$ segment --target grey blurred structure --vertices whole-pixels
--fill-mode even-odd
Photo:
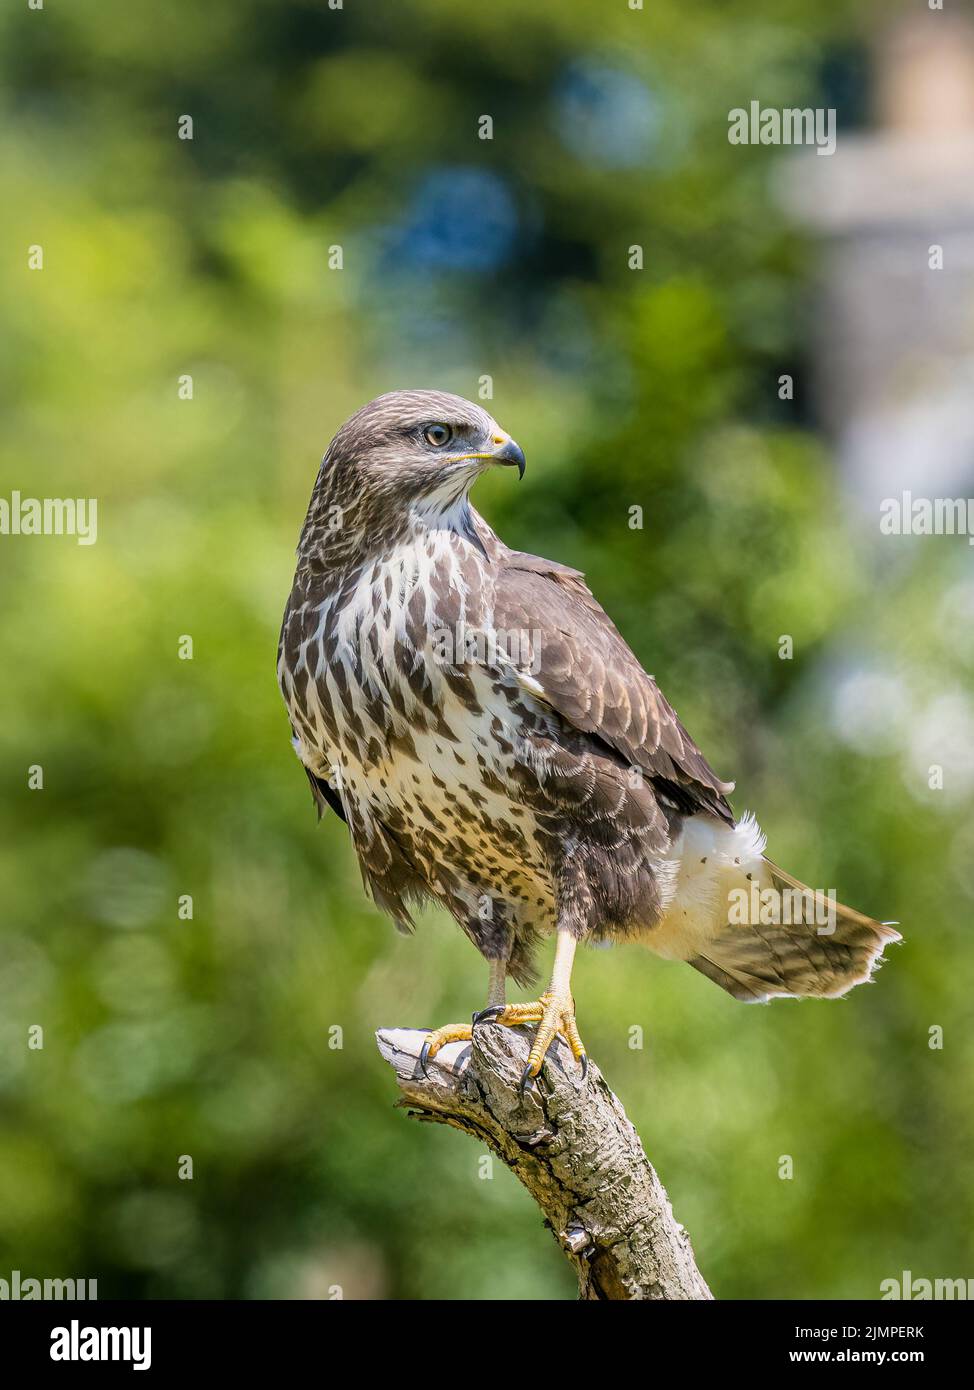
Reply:
[[[876,129],[866,134],[846,134],[839,127],[836,154],[823,160],[808,149],[788,159],[780,169],[780,196],[792,215],[826,239],[814,318],[816,412],[835,439],[839,465],[850,496],[875,517],[881,500],[909,490],[928,496],[969,495],[974,484],[974,23],[940,11],[925,10],[890,26],[875,50]],[[943,269],[931,269],[931,247],[943,247]]]

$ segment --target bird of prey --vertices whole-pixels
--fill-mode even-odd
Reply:
[[[278,673],[297,751],[321,815],[328,806],[346,821],[368,891],[404,931],[411,930],[410,904],[432,899],[446,907],[490,965],[487,1005],[468,1023],[439,1027],[424,1042],[423,1065],[447,1042],[470,1038],[478,1021],[537,1025],[521,1089],[536,1076],[556,1035],[566,1042],[585,1074],[587,1060],[575,1019],[569,976],[578,941],[638,940],[662,957],[686,961],[741,1001],[763,1001],[775,996],[837,997],[869,977],[887,943],[900,938],[891,926],[829,901],[783,872],[764,855],[765,839],[753,817],[736,818],[726,797],[734,786],[719,779],[576,569],[507,547],[469,502],[470,487],[488,467],[526,467],[522,450],[483,408],[457,396],[430,390],[401,390],[377,397],[342,425],[324,455],[300,538],[297,566],[279,643]],[[539,939],[556,937],[551,984],[533,1003],[506,1004],[506,976],[527,984]]]

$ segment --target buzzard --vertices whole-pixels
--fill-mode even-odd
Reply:
[[[298,546],[296,572],[279,639],[278,672],[297,751],[321,815],[329,807],[347,823],[368,892],[402,930],[411,930],[410,905],[433,899],[449,911],[490,965],[487,1006],[472,1019],[537,1026],[521,1088],[531,1084],[555,1036],[563,1038],[585,1073],[587,1061],[575,1019],[569,976],[578,941],[639,940],[661,957],[686,961],[741,1001],[763,1001],[775,996],[838,997],[868,977],[897,931],[791,879],[764,855],[765,839],[751,815],[736,818],[726,797],[734,786],[719,779],[576,569],[508,548],[469,503],[470,487],[487,467],[526,467],[522,450],[484,409],[452,394],[410,389],[380,396],[353,415],[336,434],[322,460]],[[556,935],[551,984],[534,1003],[506,1004],[506,976],[527,984],[540,939]],[[423,1066],[446,1042],[471,1038],[471,1024],[437,1028],[423,1045]]]

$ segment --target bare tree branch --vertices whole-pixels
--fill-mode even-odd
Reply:
[[[430,1062],[428,1079],[420,1072],[418,1057],[426,1032],[412,1029],[382,1029],[376,1034],[379,1051],[395,1070],[402,1097],[399,1103],[419,1119],[447,1124],[468,1133],[506,1163],[534,1198],[576,1273],[582,1300],[709,1299],[713,1296],[697,1268],[688,1235],[675,1219],[664,1189],[620,1103],[593,1063],[585,1082],[560,1042],[551,1049],[543,1076],[523,1099],[517,1088],[530,1044],[527,1033],[488,1023],[476,1028],[474,1042],[449,1044]]]

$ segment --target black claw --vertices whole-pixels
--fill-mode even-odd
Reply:
[[[475,1025],[498,1018],[503,1011],[505,1006],[491,1006],[474,1013],[472,1017],[472,1024]]]
[[[583,1081],[586,1079],[588,1071],[588,1059],[587,1054],[583,1053],[579,1059],[581,1070],[581,1078]]]
[[[524,1070],[521,1077],[518,1089],[521,1096],[524,1097],[534,1081],[534,1075],[529,1064]]]
[[[420,1067],[423,1074],[427,1079],[429,1078],[428,1063],[430,1059],[430,1045],[428,1039],[422,1046],[419,1058]]]

